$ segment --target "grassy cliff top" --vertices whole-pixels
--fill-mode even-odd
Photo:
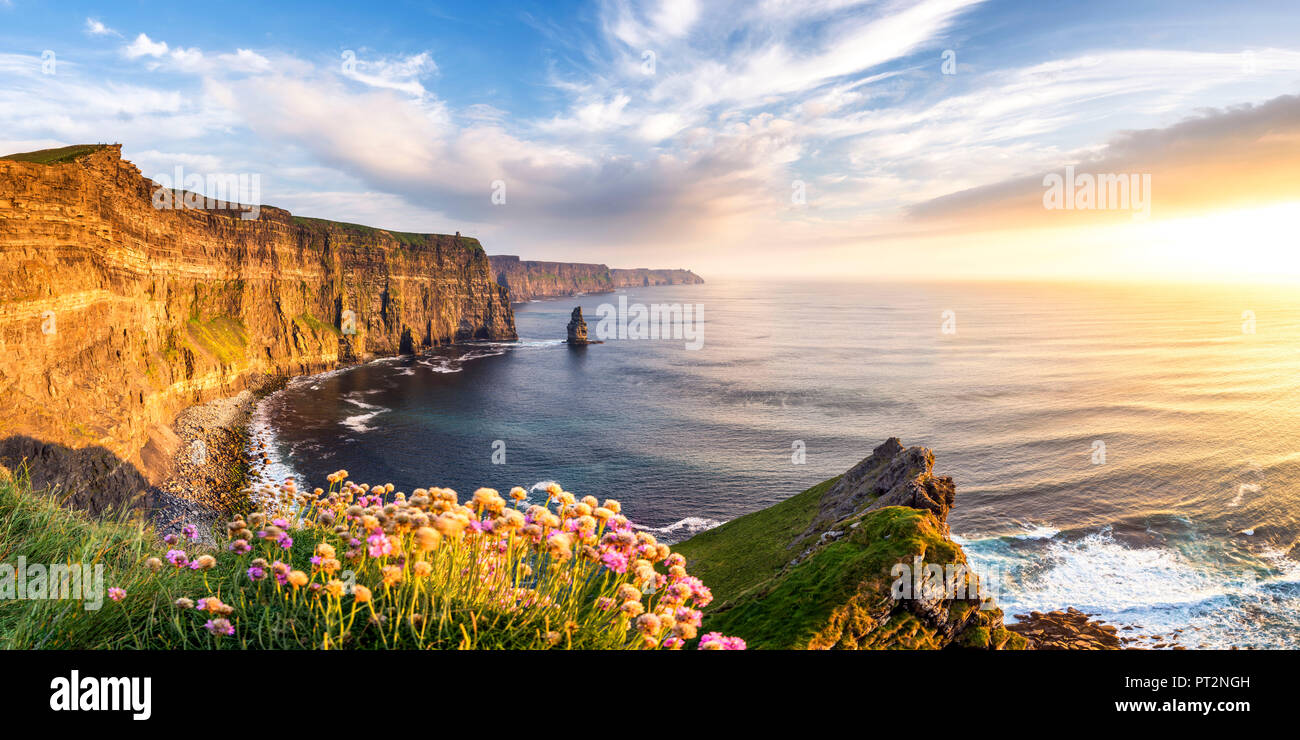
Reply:
[[[772,506],[740,517],[718,527],[702,532],[674,547],[687,558],[692,571],[709,585],[714,594],[718,608],[735,600],[747,591],[773,578],[797,553],[788,547],[810,524],[818,509],[818,503],[825,490],[840,479],[836,476]]]
[[[429,233],[405,232],[352,223],[294,215],[293,219],[295,223],[306,228],[322,229],[337,228],[368,236],[382,232],[390,235],[401,244],[408,246],[421,246],[438,237],[455,238],[460,246],[482,252],[483,248],[477,238],[465,236]]]
[[[23,153],[16,153],[0,157],[0,160],[46,164],[56,164],[70,162],[84,156],[108,147],[109,145],[99,144],[95,145],[75,145]]]
[[[419,246],[427,244],[438,237],[456,238],[459,245],[468,249],[484,252],[483,248],[476,238],[463,236],[455,237],[445,234],[407,232],[368,226],[359,224],[302,216],[292,216],[294,222],[303,227],[320,229],[337,228],[368,236],[382,232],[390,235],[401,244],[408,246]],[[0,156],[0,161],[11,161],[51,165],[68,163],[103,149],[118,146],[111,144],[95,144],[91,145],[75,145]]]

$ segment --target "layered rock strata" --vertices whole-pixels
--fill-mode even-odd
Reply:
[[[406,233],[296,216],[268,205],[255,210],[229,203],[202,208],[155,207],[159,186],[122,158],[119,146],[105,146],[53,162],[0,160],[0,400],[0,461],[13,468],[26,460],[35,484],[65,487],[74,503],[98,510],[127,502],[166,476],[178,439],[168,426],[183,407],[243,390],[254,375],[294,375],[462,340],[515,338],[514,322],[506,290],[494,278],[488,258],[477,240],[458,236]]]

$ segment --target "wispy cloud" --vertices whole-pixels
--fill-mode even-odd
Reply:
[[[116,36],[120,37],[120,33],[113,29],[108,27],[99,20],[92,18],[87,18],[85,24],[85,31],[88,35],[95,36]]]
[[[421,82],[422,78],[436,74],[439,68],[427,51],[406,57],[390,58],[363,58],[350,51],[344,53],[340,68],[346,77],[374,88],[393,90],[415,96],[423,96],[428,93]]]

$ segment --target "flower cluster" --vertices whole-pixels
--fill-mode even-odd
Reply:
[[[325,648],[365,645],[435,647],[518,647],[681,648],[698,637],[704,608],[714,598],[706,586],[687,572],[685,558],[647,532],[637,530],[623,514],[619,501],[577,496],[552,483],[543,502],[528,506],[529,492],[516,486],[505,497],[492,488],[479,488],[463,504],[455,490],[435,487],[415,489],[409,496],[390,485],[373,486],[349,482],[347,470],[328,475],[328,490],[299,491],[292,480],[262,496],[262,509],[234,519],[226,525],[227,541],[216,556],[171,549],[164,558],[174,569],[211,570],[222,557],[239,576],[223,587],[239,589],[237,610],[212,593],[195,601],[183,596],[174,603],[178,611],[206,614],[202,628],[216,641],[238,634],[243,609],[273,607],[309,616],[293,620],[295,633],[309,632],[314,645]],[[710,633],[698,639],[700,649],[744,649],[744,640]],[[507,638],[486,641],[482,629],[487,623]],[[161,560],[152,557],[145,564],[154,572],[166,571]],[[298,551],[295,563],[294,539],[308,543]]]

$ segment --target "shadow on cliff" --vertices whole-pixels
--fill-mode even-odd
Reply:
[[[16,474],[25,467],[34,490],[52,489],[70,505],[97,515],[129,509],[150,509],[153,503],[149,481],[135,465],[120,458],[105,448],[97,446],[77,449],[54,443],[48,443],[25,435],[16,435],[0,440],[0,463]]]

